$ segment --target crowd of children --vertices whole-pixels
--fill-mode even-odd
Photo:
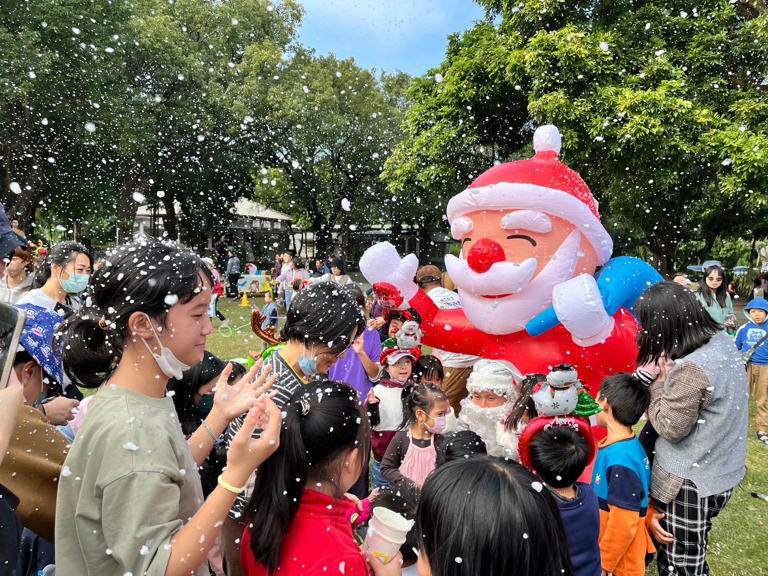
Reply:
[[[344,575],[430,575],[642,576],[657,547],[663,557],[660,574],[707,574],[706,560],[686,562],[687,533],[674,525],[676,493],[666,500],[653,482],[662,474],[704,498],[728,498],[731,487],[689,479],[673,444],[686,441],[703,423],[691,421],[693,409],[668,388],[683,372],[700,393],[706,411],[720,411],[743,405],[704,386],[734,375],[720,328],[679,284],[650,289],[636,311],[646,333],[639,338],[640,360],[660,366],[658,376],[619,373],[604,379],[597,394],[594,420],[576,412],[550,413],[551,405],[539,401],[549,376],[517,373],[511,364],[499,360],[477,359],[466,381],[467,396],[455,405],[444,387],[445,371],[438,357],[421,352],[418,316],[411,311],[388,311],[384,338],[365,319],[365,297],[358,288],[323,280],[294,291],[280,332],[284,345],[245,373],[204,351],[222,287],[210,264],[170,244],[143,239],[115,249],[92,277],[83,306],[63,322],[54,312],[31,306],[9,394],[20,386],[25,404],[32,405],[48,386],[63,383],[65,373],[80,386],[99,389],[68,434],[74,439],[68,449],[45,419],[20,418],[22,430],[38,427],[47,447],[16,445],[0,467],[0,487],[25,494],[17,513],[26,528],[50,543],[49,560],[60,574]],[[767,301],[757,297],[746,307],[750,322],[736,336],[737,347],[748,355],[750,381],[758,401],[758,439],[768,445],[768,356]],[[394,559],[386,563],[360,542],[373,507],[387,508],[413,524]],[[58,480],[45,510],[28,495],[35,477]],[[657,323],[672,307],[689,325],[675,328],[685,339],[668,341],[670,329]],[[651,423],[647,451],[632,431],[646,412]],[[50,469],[9,473],[25,458],[44,459]],[[721,366],[715,366],[699,351],[717,345]],[[276,327],[277,309],[266,308],[265,321]],[[66,344],[57,357],[55,330]],[[683,422],[671,422],[670,410],[676,407]],[[667,371],[666,359],[680,360]]]

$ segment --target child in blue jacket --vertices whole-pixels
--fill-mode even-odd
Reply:
[[[745,309],[749,322],[740,328],[736,336],[735,344],[742,353],[746,353],[754,348],[748,368],[748,377],[750,392],[755,397],[757,410],[756,415],[757,439],[764,445],[768,447],[768,339],[761,341],[768,331],[768,324],[766,320],[768,316],[768,301],[763,298],[755,298],[749,302]]]

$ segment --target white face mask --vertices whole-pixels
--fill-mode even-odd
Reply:
[[[160,354],[156,354],[144,339],[141,340],[155,360],[158,366],[165,376],[172,378],[181,379],[184,371],[188,370],[191,366],[181,362],[169,348],[163,345],[148,315],[145,314],[157,342],[160,348]]]

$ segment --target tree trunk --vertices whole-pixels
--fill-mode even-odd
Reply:
[[[140,183],[136,183],[134,179],[129,176],[122,184],[118,201],[117,212],[117,244],[129,242],[133,236],[133,230],[136,214],[139,204],[134,198],[134,193],[138,192],[144,196],[148,191],[149,185],[148,181]]]
[[[166,194],[162,200],[166,215],[163,219],[164,229],[170,239],[175,241],[179,238],[178,231],[178,222],[175,210],[174,199],[174,194],[170,192],[166,192]]]
[[[398,221],[393,221],[391,226],[389,240],[393,245],[397,246],[399,241],[402,234],[402,224]]]

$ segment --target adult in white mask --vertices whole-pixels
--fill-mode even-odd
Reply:
[[[461,403],[461,410],[458,420],[458,428],[471,430],[480,436],[485,443],[489,455],[502,456],[505,448],[497,441],[497,429],[512,409],[518,396],[515,380],[520,378],[519,373],[511,363],[501,360],[482,359],[476,362],[467,381],[468,396]]]
[[[32,289],[20,299],[19,303],[27,303],[58,312],[63,316],[67,316],[80,308],[79,295],[85,290],[88,285],[93,264],[92,256],[84,245],[74,241],[65,241],[53,246],[48,254],[37,269],[32,284]]]

